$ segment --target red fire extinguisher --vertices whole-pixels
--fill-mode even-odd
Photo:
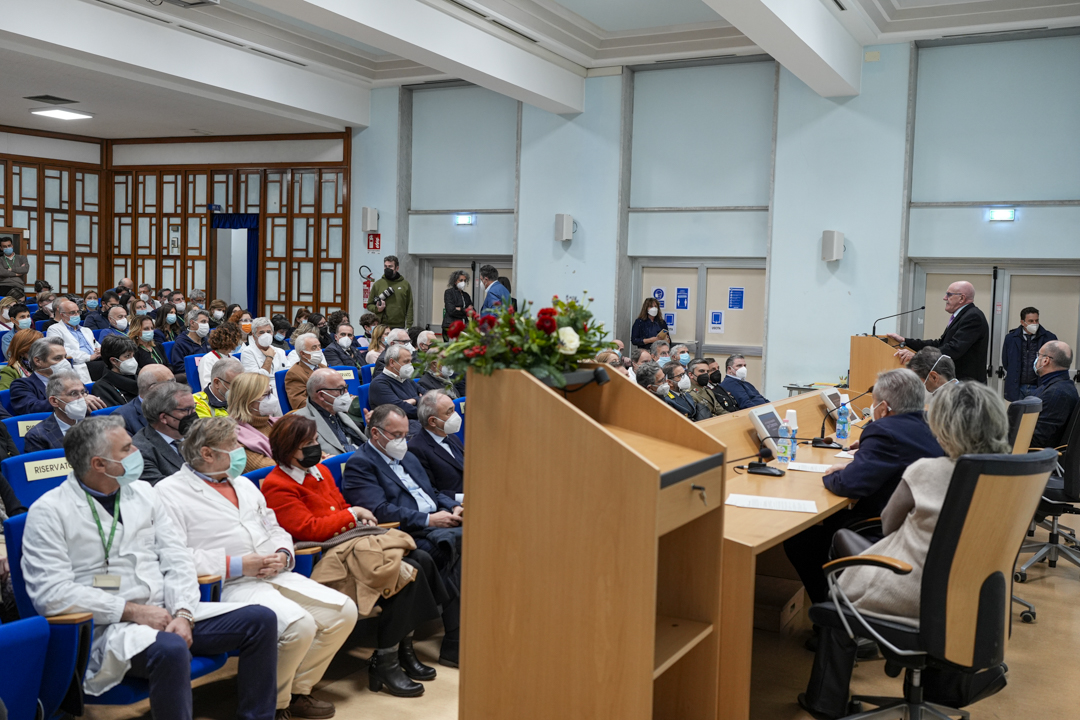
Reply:
[[[363,302],[366,308],[368,302],[371,289],[375,279],[372,273],[371,268],[365,265],[361,265],[358,272],[363,279]]]

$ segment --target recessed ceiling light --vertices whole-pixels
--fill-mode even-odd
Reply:
[[[29,110],[32,114],[64,120],[91,119],[93,115],[89,113],[69,109],[55,108],[40,108]]]

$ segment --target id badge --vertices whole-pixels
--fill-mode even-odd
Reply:
[[[272,513],[274,512],[268,508],[259,513],[261,523],[265,531],[269,534],[273,532],[276,518]]]
[[[107,574],[98,574],[93,577],[93,587],[110,592],[119,592],[121,585],[121,577],[117,575]]]

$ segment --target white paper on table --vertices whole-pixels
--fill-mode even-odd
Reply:
[[[823,473],[831,466],[824,464],[820,464],[796,462],[789,462],[787,468],[791,470],[798,471]]]
[[[844,459],[854,459],[854,455],[851,453],[846,451],[842,451],[834,455],[834,457]]]
[[[816,501],[804,500],[736,494],[730,494],[726,501],[727,505],[747,508],[800,512],[817,513]]]

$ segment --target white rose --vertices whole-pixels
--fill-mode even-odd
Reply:
[[[578,350],[580,343],[580,339],[575,330],[571,327],[563,327],[558,330],[559,342],[558,351],[564,354],[571,355]]]

